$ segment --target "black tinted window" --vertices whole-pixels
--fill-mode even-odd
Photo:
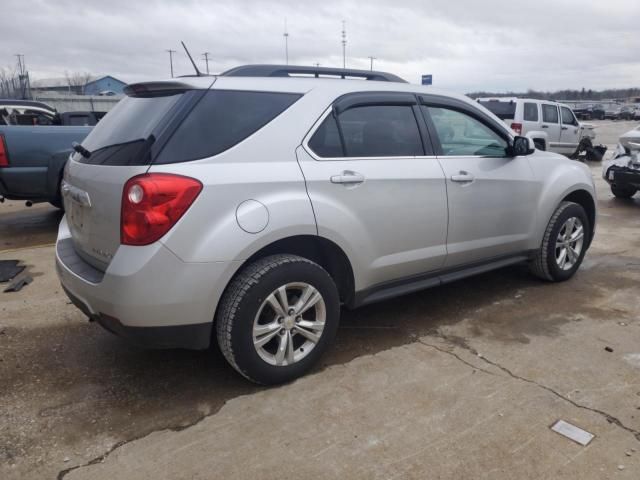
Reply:
[[[566,125],[573,125],[577,124],[577,123],[572,112],[569,108],[565,107],[561,107],[562,123]]]
[[[199,102],[178,128],[158,157],[155,163],[172,163],[208,157],[221,153],[240,142],[261,128],[293,104],[302,95],[285,93],[238,91],[210,90]]]
[[[479,103],[493,113],[499,118],[503,120],[508,119],[513,119],[515,115],[516,105],[513,101],[507,101],[492,100],[488,101],[480,101]]]
[[[538,105],[535,103],[524,103],[524,110],[523,119],[526,121],[538,121],[539,116],[538,115]]]
[[[543,114],[543,122],[548,123],[558,123],[559,119],[557,107],[554,105],[542,104]]]
[[[340,114],[338,119],[344,140],[344,148],[347,157],[358,157],[419,156],[424,154],[419,131],[413,111],[410,106],[363,106],[350,109]]]
[[[169,110],[179,99],[182,95],[177,93],[176,95],[147,98],[126,97],[119,101],[100,123],[98,127],[94,128],[82,142],[83,147],[92,152],[107,147],[145,140]]]
[[[330,114],[323,122],[321,126],[316,131],[308,143],[310,148],[320,157],[328,158],[345,157],[336,121],[334,115]]]

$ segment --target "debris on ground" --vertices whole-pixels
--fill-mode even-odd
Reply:
[[[32,277],[27,275],[11,283],[3,292],[5,293],[12,292],[16,292],[20,291],[23,287],[29,284],[33,281]]]
[[[606,349],[605,350],[608,352],[613,352],[613,348],[612,348],[608,346],[604,348]]]
[[[559,420],[551,426],[551,430],[552,430],[559,434],[564,436],[577,443],[584,446],[588,445],[595,436],[595,435],[567,422],[563,420]]]
[[[0,260],[0,283],[7,282],[11,280],[24,270],[25,266],[19,266],[20,260]]]

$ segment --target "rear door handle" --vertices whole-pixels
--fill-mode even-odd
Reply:
[[[548,125],[542,125],[542,128],[549,128]]]
[[[358,184],[363,183],[365,179],[364,175],[357,172],[349,171],[344,171],[339,175],[335,175],[330,177],[330,182],[336,184]]]
[[[459,174],[453,175],[451,177],[451,181],[455,182],[464,183],[468,183],[473,182],[475,177],[471,174],[465,171],[460,171]]]

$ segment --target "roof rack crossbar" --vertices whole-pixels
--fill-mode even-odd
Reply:
[[[298,75],[308,75],[317,78],[324,76],[329,76],[338,77],[345,80],[348,77],[376,81],[382,81],[408,83],[405,80],[391,73],[365,70],[322,67],[302,66],[264,65],[259,64],[255,65],[246,65],[233,68],[222,73],[221,76],[262,77],[290,77]]]

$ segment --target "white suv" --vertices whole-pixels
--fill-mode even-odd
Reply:
[[[230,364],[247,378],[262,383],[285,382],[307,371],[328,347],[337,331],[341,307],[353,308],[520,262],[528,262],[533,273],[546,281],[566,281],[576,272],[593,237],[596,214],[594,186],[589,168],[555,154],[534,150],[529,139],[517,136],[485,108],[466,98],[407,83],[391,75],[375,72],[251,65],[214,77],[187,78],[129,85],[126,94],[76,149],[65,169],[63,191],[66,214],[60,226],[56,249],[58,277],[71,300],[92,320],[140,345],[204,349],[217,342]],[[291,78],[304,73],[312,78]]]
[[[572,156],[592,146],[592,141],[595,137],[593,125],[580,123],[569,106],[557,102],[533,99],[500,97],[498,98],[480,98],[476,100],[501,119],[518,135],[522,135],[532,139],[537,149],[551,151],[568,156]]]

